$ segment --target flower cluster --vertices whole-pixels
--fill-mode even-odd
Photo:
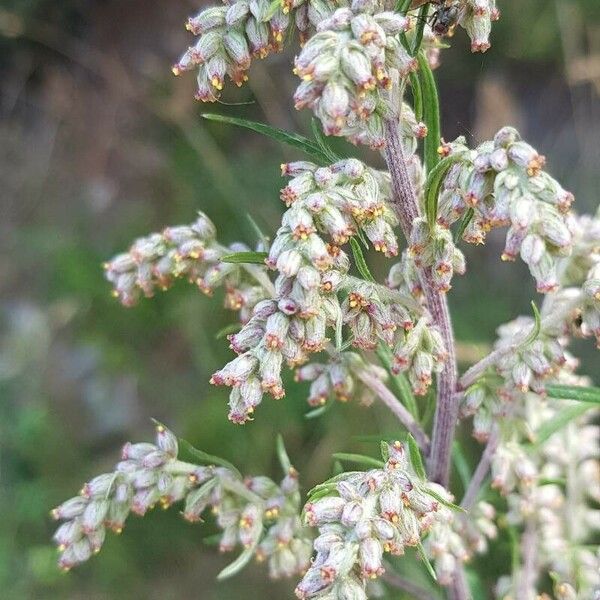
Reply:
[[[489,38],[491,30],[491,24],[500,17],[500,13],[496,5],[496,0],[460,0],[457,4],[460,11],[459,16],[459,24],[464,27],[471,40],[471,50],[474,52],[484,52],[490,48]]]
[[[462,237],[469,243],[483,243],[489,229],[509,225],[502,260],[513,260],[520,254],[536,281],[539,293],[555,291],[558,286],[557,262],[571,252],[572,234],[568,225],[568,212],[574,196],[562,188],[559,183],[544,171],[545,158],[521,139],[516,130],[507,126],[499,131],[492,142],[486,142],[471,152],[465,145],[463,138],[442,146],[439,151],[455,163],[445,178],[439,200],[438,223],[447,227],[460,218],[470,208],[475,212]]]
[[[60,552],[59,565],[65,570],[85,561],[102,548],[107,528],[120,533],[129,514],[143,515],[157,504],[165,508],[176,502],[184,501],[183,517],[190,522],[197,522],[209,507],[216,516],[216,523],[223,532],[220,542],[220,551],[227,552],[239,545],[256,554],[259,560],[269,559],[269,572],[272,577],[289,576],[302,572],[308,567],[311,551],[311,540],[299,517],[300,503],[297,472],[291,467],[280,485],[265,477],[242,478],[234,468],[221,461],[221,466],[200,466],[178,460],[178,442],[176,436],[162,425],[157,425],[156,444],[147,443],[127,444],[123,447],[122,458],[113,472],[100,475],[85,484],[79,495],[68,500],[52,511],[53,518],[63,521],[53,536]]]
[[[488,549],[488,540],[497,538],[497,528],[494,522],[496,512],[493,506],[486,502],[480,502],[466,515],[461,515],[443,506],[439,509],[436,520],[424,542],[425,553],[432,559],[439,583],[445,586],[449,585],[454,581],[457,567],[469,561],[474,554],[485,554]]]
[[[384,145],[383,116],[394,113],[394,106],[399,106],[398,91],[398,76],[405,76],[417,68],[417,62],[402,45],[399,34],[407,31],[411,25],[410,19],[395,12],[381,10],[378,2],[365,2],[361,0],[353,0],[350,5],[338,9],[329,17],[318,24],[316,34],[310,38],[295,61],[295,72],[302,80],[294,96],[296,108],[310,107],[321,121],[326,135],[346,136],[355,143],[364,143],[376,148]],[[427,133],[422,124],[417,124],[412,134],[421,137]],[[398,102],[394,104],[389,95],[389,89]]]
[[[204,102],[217,100],[223,87],[226,75],[239,87],[247,80],[246,72],[249,68],[253,57],[265,58],[271,52],[280,51],[291,21],[289,11],[283,6],[273,8],[272,3],[268,0],[236,0],[224,6],[207,8],[188,20],[187,29],[199,38],[196,44],[188,49],[173,67],[175,76],[185,71],[197,69],[198,88],[196,98]],[[304,14],[297,14],[296,22],[301,29],[309,27],[305,8]]]
[[[372,390],[361,383],[360,372],[367,372],[383,382],[387,377],[387,372],[377,365],[366,363],[359,354],[352,352],[343,352],[334,356],[326,363],[311,362],[296,369],[295,380],[299,382],[307,381],[311,382],[308,400],[309,405],[316,407],[325,405],[329,399],[333,398],[341,402],[346,402],[352,398],[358,399],[361,404],[365,406],[371,405],[374,399],[374,394]]]
[[[240,355],[212,376],[211,383],[232,386],[229,418],[235,423],[243,423],[250,419],[265,391],[275,398],[281,398],[285,393],[281,378],[283,360],[292,368],[306,361],[308,354],[323,350],[326,340],[327,327],[340,327],[343,322],[343,310],[336,293],[344,286],[350,264],[348,256],[339,248],[360,230],[371,241],[376,249],[389,256],[397,253],[397,243],[392,227],[395,223],[393,215],[380,191],[377,177],[357,159],[341,160],[329,167],[319,168],[311,163],[299,162],[283,165],[283,173],[293,177],[280,195],[289,208],[283,215],[282,224],[271,246],[266,264],[279,273],[275,283],[275,298],[257,303],[252,317],[239,333],[230,336],[231,348]]]
[[[417,268],[430,268],[435,286],[438,292],[445,293],[450,290],[453,273],[464,274],[466,268],[464,255],[456,246],[453,240],[452,233],[448,228],[436,223],[430,226],[426,218],[418,217],[413,223],[413,228],[411,233],[409,250]]]
[[[509,510],[508,520],[515,525],[530,527],[535,533],[531,541],[535,546],[535,554],[538,558],[534,584],[538,572],[549,571],[557,574],[566,592],[571,588],[577,591],[576,598],[592,598],[592,590],[597,590],[600,585],[600,557],[586,543],[600,531],[600,512],[590,505],[600,501],[600,455],[599,448],[600,428],[593,424],[590,415],[583,415],[552,435],[546,442],[528,453],[530,468],[529,477],[514,478],[512,482],[503,482],[511,491],[508,497]],[[528,423],[535,435],[545,421],[556,416],[565,405],[564,401],[549,402],[541,409],[539,397],[526,399],[535,406],[529,410]]]
[[[235,244],[228,248],[219,245],[215,238],[215,227],[204,213],[199,213],[198,219],[190,225],[170,227],[163,231],[136,240],[128,252],[118,255],[105,264],[105,275],[114,288],[113,294],[126,306],[134,306],[142,296],[152,297],[156,289],[167,290],[176,279],[184,277],[209,296],[216,286],[224,285],[226,291],[225,308],[241,311],[241,320],[246,321],[254,305],[265,296],[264,289],[253,280],[240,265],[221,262],[220,258],[229,253],[248,249],[240,244]]]
[[[403,555],[405,547],[418,545],[424,533],[430,529],[435,521],[440,504],[436,498],[449,494],[442,487],[420,479],[415,473],[402,443],[395,442],[387,446],[388,456],[384,467],[365,472],[343,473],[330,482],[316,487],[313,499],[304,508],[307,524],[318,528],[320,534],[314,541],[315,557],[310,568],[296,588],[298,598],[347,598],[366,599],[364,588],[367,581],[378,577],[384,572],[383,554]]]

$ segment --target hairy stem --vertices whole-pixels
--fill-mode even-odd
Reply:
[[[457,372],[453,331],[446,297],[435,289],[431,269],[427,268],[420,271],[421,284],[433,322],[442,334],[448,354],[443,370],[438,376],[438,384],[437,401],[431,449],[429,457],[429,475],[432,480],[446,486],[449,478],[451,449],[458,412],[458,398],[456,394]],[[419,216],[419,203],[408,172],[406,161],[400,138],[398,122],[394,120],[386,120],[385,125],[386,140],[385,157],[391,177],[392,189],[392,205],[399,220],[405,237],[409,238],[414,219]]]
[[[426,434],[408,410],[400,402],[389,388],[378,378],[364,371],[357,372],[358,378],[382,400],[385,405],[389,408],[404,426],[412,435],[422,450],[427,453],[430,447],[430,440]]]

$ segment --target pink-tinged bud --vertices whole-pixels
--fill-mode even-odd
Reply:
[[[383,574],[384,570],[382,562],[383,549],[381,543],[377,540],[373,538],[369,538],[361,541],[359,551],[362,576],[368,579],[374,579]]]
[[[81,520],[82,529],[85,533],[89,533],[97,529],[102,523],[107,514],[109,506],[109,502],[106,500],[94,500],[89,502],[82,515]]]
[[[534,198],[528,194],[526,194],[515,199],[512,203],[510,209],[510,214],[512,226],[517,229],[526,229],[530,227],[537,215]]]
[[[322,110],[336,122],[339,131],[344,122],[344,119],[348,114],[350,103],[350,97],[345,87],[334,80],[327,83],[323,90],[321,102]]]
[[[535,234],[529,234],[523,240],[520,251],[521,257],[526,264],[531,265],[539,263],[547,249],[542,238]]]
[[[387,445],[388,451],[388,466],[391,468],[396,469],[407,470],[409,463],[405,446],[399,441],[395,441]]]
[[[550,212],[547,212],[540,221],[540,229],[541,235],[553,245],[559,248],[567,248],[571,246],[572,242],[572,236],[563,219],[557,215]]]
[[[285,394],[281,379],[282,357],[281,353],[277,351],[267,351],[262,356],[259,365],[259,372],[261,379],[261,383],[263,390],[269,393],[276,399],[282,398]]]
[[[269,52],[269,29],[266,23],[259,22],[253,17],[251,17],[246,20],[245,31],[250,45],[250,49],[252,53],[260,58],[265,58]]]
[[[530,368],[523,362],[519,362],[512,368],[512,377],[514,385],[521,391],[525,392],[529,390],[530,385],[532,377],[532,372]]]
[[[327,523],[333,523],[340,520],[346,502],[343,498],[337,497],[327,497],[312,503],[308,503],[305,507],[305,512],[307,523],[311,526],[318,526]]]
[[[135,444],[127,443],[123,446],[121,456],[124,461],[130,460],[135,461],[139,461],[141,460],[150,453],[156,451],[157,447],[155,445],[148,443],[139,443]]]
[[[395,12],[389,11],[385,11],[374,15],[374,20],[380,25],[387,35],[391,36],[395,36],[400,33],[408,31],[411,27],[411,23],[410,19]]]
[[[387,541],[393,539],[395,535],[395,528],[389,520],[381,518],[375,518],[372,522],[373,531],[376,536],[381,540]]]
[[[210,382],[215,385],[220,385],[235,386],[246,380],[255,370],[258,364],[258,360],[247,352],[237,357],[231,361],[220,370],[212,375]]]
[[[362,503],[358,501],[349,501],[345,506],[343,510],[341,515],[340,522],[344,525],[348,527],[352,527],[356,525],[363,515],[363,510]]]
[[[376,88],[376,80],[372,73],[371,64],[366,55],[362,52],[356,49],[344,48],[341,53],[341,66],[346,76],[350,78],[355,84],[365,90],[371,90]]]
[[[539,174],[545,165],[545,157],[538,154],[536,150],[528,144],[521,141],[517,141],[508,148],[508,155],[511,161],[527,171],[528,176],[533,177]]]
[[[244,35],[240,31],[230,30],[223,38],[223,44],[226,51],[229,56],[239,68],[243,70],[248,69],[251,63],[251,58],[249,49]]]
[[[96,477],[84,485],[81,494],[87,498],[107,497],[112,488],[116,483],[117,480],[114,473],[106,473],[108,474],[103,474]]]
[[[212,29],[223,26],[226,22],[227,7],[210,7],[200,12],[196,17],[193,17],[189,19],[186,25],[186,29],[196,35],[204,34],[206,32]]]
[[[249,13],[249,6],[247,2],[243,1],[239,1],[233,3],[227,7],[226,11],[225,20],[226,25],[230,28],[240,25],[242,25]]]
[[[320,591],[325,589],[330,585],[322,576],[319,568],[312,567],[308,571],[304,576],[302,580],[295,589],[295,594],[299,600],[306,600],[313,597]]]
[[[418,520],[415,514],[412,510],[403,510],[400,514],[400,519],[398,525],[399,530],[404,544],[408,546],[413,546],[417,545],[420,539],[420,529]]]
[[[156,440],[158,448],[172,458],[176,458],[178,453],[178,444],[177,437],[172,432],[162,425],[157,425],[156,430]]]
[[[57,529],[53,537],[54,542],[59,546],[66,548],[77,541],[82,537],[83,533],[80,520],[78,519],[74,519],[65,522]]]
[[[382,517],[393,523],[397,522],[399,518],[399,513],[404,509],[401,490],[397,484],[393,484],[382,491],[379,497],[380,510]]]

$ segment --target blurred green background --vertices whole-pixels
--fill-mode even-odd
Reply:
[[[306,389],[290,387],[284,402],[264,401],[253,423],[241,428],[226,421],[227,390],[208,386],[209,375],[231,356],[224,342],[214,336],[233,317],[221,309],[221,296],[209,300],[183,282],[168,293],[125,310],[111,298],[100,264],[144,233],[193,220],[197,208],[206,211],[216,223],[222,241],[255,240],[245,215],[250,212],[264,230],[273,231],[281,214],[279,164],[298,155],[248,132],[201,121],[202,111],[215,111],[262,120],[277,126],[307,132],[309,115],[290,110],[295,81],[290,71],[291,54],[277,55],[253,66],[248,87],[226,91],[222,104],[200,106],[193,101],[194,76],[170,77],[169,66],[192,41],[182,25],[200,6],[185,0],[1,0],[0,7],[0,589],[2,598],[200,598],[207,600],[259,597],[291,598],[292,585],[267,582],[262,567],[250,568],[232,581],[215,585],[214,576],[229,561],[201,542],[212,530],[183,522],[174,510],[131,519],[123,536],[109,536],[102,553],[67,576],[56,571],[48,509],[75,493],[90,476],[113,467],[123,442],[152,436],[150,417],[156,417],[201,448],[235,461],[244,472],[279,475],[273,453],[274,433],[281,431],[307,488],[330,475],[332,451],[376,452],[375,445],[358,441],[352,436],[394,432],[384,408],[338,405],[319,420],[304,420]],[[498,0],[504,15],[493,31],[493,48],[484,55],[470,55],[464,32],[457,33],[438,73],[442,96],[444,137],[463,135],[480,142],[505,124],[515,124],[529,141],[548,157],[549,170],[576,194],[579,212],[598,206],[599,171],[600,3],[596,0]],[[461,360],[468,363],[483,354],[498,324],[527,311],[534,289],[524,267],[499,261],[503,237],[497,234],[484,248],[468,249],[469,274],[456,282],[451,296]],[[383,277],[387,266],[378,257],[368,257],[375,272]],[[377,154],[355,151],[373,164],[382,164]],[[501,566],[487,564],[487,575],[492,582]],[[582,368],[593,372],[591,358]],[[466,447],[475,449],[464,431]]]

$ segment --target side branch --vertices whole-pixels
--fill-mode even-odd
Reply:
[[[461,503],[461,507],[468,511],[472,508],[475,503],[477,496],[486,477],[490,469],[492,459],[498,446],[499,436],[497,429],[494,429],[491,433],[478,465],[470,481]]]
[[[382,401],[394,414],[415,439],[419,446],[426,455],[429,451],[430,447],[430,440],[426,434],[411,414],[399,401],[393,393],[380,379],[366,372],[362,371],[357,373],[358,378],[379,397]]]

